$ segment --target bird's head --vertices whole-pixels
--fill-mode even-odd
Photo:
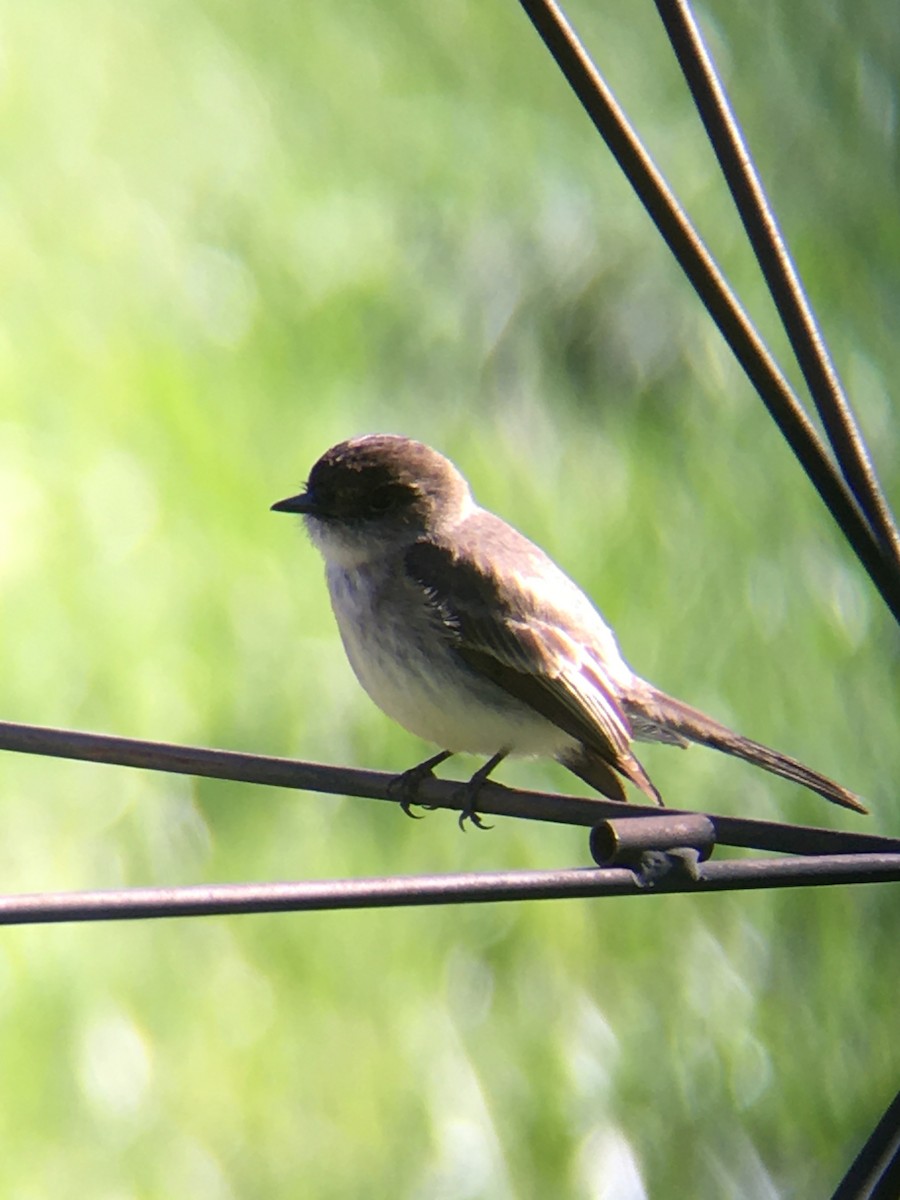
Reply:
[[[274,511],[302,514],[312,539],[327,560],[349,563],[375,559],[390,549],[396,549],[455,526],[472,506],[471,492],[464,478],[448,459],[422,443],[395,435],[373,434],[342,442],[328,450],[313,466],[304,491],[272,506]]]

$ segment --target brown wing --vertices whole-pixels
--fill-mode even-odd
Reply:
[[[430,598],[462,661],[549,720],[610,767],[625,775],[657,803],[659,795],[630,749],[631,727],[590,648],[578,640],[578,628],[566,628],[566,614],[551,609],[545,600],[538,601],[515,570],[501,576],[494,565],[506,547],[480,546],[481,553],[474,553],[471,543],[460,547],[424,542],[414,545],[406,555],[406,570]],[[590,783],[618,799],[622,789],[607,780],[599,767]],[[516,544],[518,563],[522,563],[523,546]],[[541,554],[522,538],[526,550]],[[503,535],[515,532],[503,525]],[[598,787],[600,778],[609,786]]]

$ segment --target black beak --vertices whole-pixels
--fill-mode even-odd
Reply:
[[[316,504],[311,494],[307,491],[278,502],[272,505],[270,511],[306,514],[316,513]]]

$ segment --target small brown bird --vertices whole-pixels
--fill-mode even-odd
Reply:
[[[469,752],[491,756],[467,784],[467,816],[473,816],[478,787],[507,755],[549,755],[610,799],[625,801],[624,778],[657,804],[663,801],[632,749],[632,741],[658,741],[681,747],[696,742],[741,758],[857,812],[867,811],[855,794],[796,760],[740,735],[637,676],[622,658],[615,637],[584,593],[535,545],[501,519],[476,505],[465,479],[450,461],[424,444],[394,435],[369,435],[335,445],[315,463],[304,492],[274,505],[273,510],[302,514],[311,538],[324,557],[331,601],[348,658],[362,686],[379,707],[408,730],[442,747],[442,752],[400,777],[409,788],[454,752]]]

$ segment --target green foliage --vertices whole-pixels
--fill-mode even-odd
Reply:
[[[82,0],[81,4],[3,4],[0,375],[0,674],[5,718],[397,769],[426,751],[370,706],[343,660],[313,548],[267,505],[294,489],[323,448],[358,431],[393,430],[427,439],[458,461],[482,499],[544,545],[599,601],[635,667],[659,684],[845,781],[872,802],[869,829],[896,833],[898,653],[889,619],[515,4],[315,4]],[[695,1200],[828,1194],[896,1087],[896,892],[883,888],[7,930],[0,941],[1,1193],[19,1200],[334,1197],[486,1198],[691,1196]],[[900,230],[896,217],[897,26],[888,6],[713,5],[709,34],[894,501],[900,500],[900,451],[887,395],[898,374]],[[412,823],[387,806],[6,755],[0,763],[4,891],[584,864],[584,833],[499,821],[493,833],[460,835],[446,813]],[[650,8],[576,5],[571,12],[724,266],[786,357],[731,208]],[[712,753],[655,748],[645,758],[672,804],[862,828],[823,802]],[[570,788],[572,780],[547,763],[522,763],[503,777],[533,787]]]

